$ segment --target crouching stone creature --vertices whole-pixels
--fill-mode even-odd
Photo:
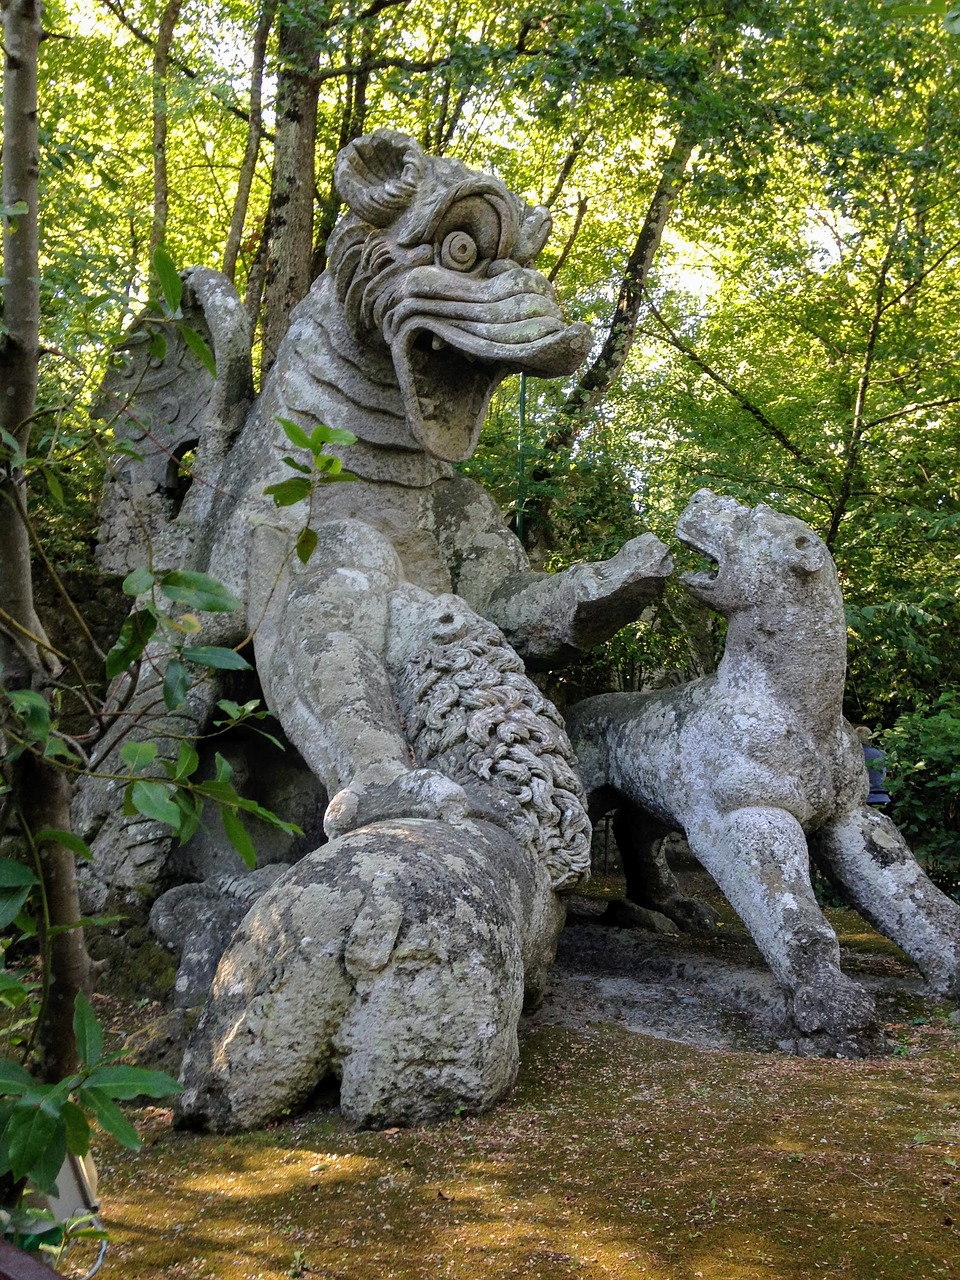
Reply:
[[[174,458],[192,441],[178,439],[176,421],[202,422],[192,485],[177,513],[156,526],[153,561],[209,572],[245,603],[242,613],[218,615],[215,644],[241,644],[249,634],[265,702],[329,797],[323,824],[330,842],[303,859],[256,902],[223,958],[185,1060],[181,1122],[223,1128],[252,1126],[304,1101],[327,1073],[341,1077],[342,1108],[360,1124],[401,1122],[489,1104],[510,1085],[517,1063],[516,1025],[524,995],[535,1000],[552,956],[562,911],[557,892],[573,886],[589,866],[589,828],[567,738],[557,713],[526,676],[522,659],[542,668],[588,648],[639,614],[672,568],[665,547],[650,534],[629,543],[610,562],[535,575],[488,493],[450,466],[472,454],[493,389],[511,372],[551,376],[573,372],[589,349],[588,331],[563,320],[549,283],[532,266],[551,224],[493,178],[427,155],[408,137],[384,130],[350,144],[338,157],[335,180],[348,209],[328,242],[328,269],[296,310],[260,397],[238,430],[236,406],[223,405],[163,415],[176,398],[165,375],[150,403],[131,397],[131,431],[162,433]],[[153,823],[118,813],[115,796],[92,790],[77,802],[100,866],[121,886],[154,893],[169,880],[169,837]],[[305,564],[295,552],[305,517],[302,506],[278,507],[264,491],[290,476],[288,454],[302,475],[311,455],[291,447],[284,421],[310,433],[319,424],[353,433],[331,446],[356,480],[314,489],[309,514],[317,542]],[[226,282],[207,273],[187,280],[200,312],[193,323],[232,353],[242,314]],[[202,736],[218,693],[209,685],[196,687],[172,720],[169,737]],[[146,663],[132,706],[156,700],[164,659]],[[108,498],[106,529],[131,527],[122,502]],[[149,366],[132,385],[151,387]]]
[[[860,743],[841,713],[846,657],[846,627],[836,570],[825,544],[802,522],[761,505],[751,509],[703,489],[692,498],[676,526],[680,541],[715,561],[717,569],[683,574],[685,588],[728,620],[725,652],[716,674],[658,693],[601,695],[575,706],[566,719],[588,795],[601,812],[619,805],[615,831],[632,871],[627,890],[643,904],[686,924],[691,907],[653,846],[665,831],[683,829],[692,850],[746,924],[786,995],[798,1052],[859,1055],[876,1045],[874,1004],[863,989],[840,973],[838,940],[817,905],[810,883],[808,852],[865,917],[911,957],[937,993],[960,994],[960,908],[931,884],[889,818],[866,805],[867,782]]]

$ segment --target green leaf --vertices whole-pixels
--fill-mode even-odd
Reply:
[[[65,504],[63,489],[58,478],[53,470],[46,466],[43,470],[43,476],[50,494],[54,501],[59,507],[63,508]]]
[[[121,759],[135,772],[140,772],[149,767],[156,757],[158,749],[157,744],[153,742],[128,742],[123,745],[120,750]]]
[[[239,816],[234,810],[224,807],[221,811],[221,817],[225,831],[231,843],[248,868],[253,869],[256,865],[256,852],[249,835]]]
[[[214,646],[193,646],[182,649],[182,656],[186,660],[208,668],[230,670],[250,670],[250,664],[245,658],[233,649]]]
[[[0,427],[0,439],[9,451],[9,461],[14,468],[22,468],[26,462],[26,455],[24,454],[18,441],[7,429]]]
[[[78,1055],[83,1066],[90,1069],[101,1059],[103,1048],[103,1035],[98,1021],[89,1000],[82,991],[76,995],[73,1022],[73,1026]]]
[[[143,456],[142,452],[136,449],[129,441],[123,440],[119,440],[114,442],[112,446],[114,453],[131,458],[138,462],[143,461]]]
[[[318,479],[323,480],[331,479],[341,474],[342,470],[342,462],[337,456],[320,453],[315,458],[315,463],[319,474]]]
[[[0,204],[0,216],[7,218],[26,216],[29,212],[29,206],[25,201],[20,200],[9,205],[5,204]]]
[[[123,672],[141,656],[145,647],[157,629],[158,619],[152,608],[135,610],[127,617],[122,626],[117,640],[108,653],[106,659],[106,675],[108,680],[112,680]]]
[[[8,1119],[4,1134],[6,1140],[10,1169],[15,1180],[28,1176],[36,1182],[37,1166],[42,1164],[46,1150],[55,1142],[59,1129],[65,1145],[65,1133],[56,1108],[47,1102],[30,1101],[30,1095],[26,1095],[15,1106]]]
[[[186,699],[190,686],[190,677],[188,671],[177,658],[171,657],[168,661],[163,680],[163,694],[164,702],[168,710],[173,711],[180,707]]]
[[[31,891],[29,887],[18,889],[13,889],[0,893],[0,929],[3,929],[15,921],[30,895]]]
[[[78,1090],[77,1097],[79,1103],[93,1114],[100,1128],[112,1136],[124,1146],[132,1150],[138,1150],[141,1144],[136,1130],[105,1091],[87,1086]]]
[[[114,1099],[128,1100],[141,1096],[159,1098],[182,1093],[182,1086],[172,1077],[166,1073],[124,1065],[99,1067],[88,1079],[85,1087],[97,1089]]]
[[[341,428],[332,428],[322,424],[314,428],[310,438],[309,445],[311,452],[315,454],[319,452],[323,444],[331,443],[349,446],[357,442],[357,437],[351,431]]]
[[[160,589],[167,598],[174,602],[206,612],[231,612],[242,608],[242,604],[217,580],[204,573],[185,571],[169,571],[160,576]]]
[[[43,753],[45,759],[60,759],[72,761],[82,761],[82,757],[65,739],[53,733],[45,744]]]
[[[30,998],[31,990],[27,982],[4,970],[0,970],[0,1003],[9,1009],[18,1009]],[[0,1093],[2,1093],[2,1082],[0,1082]]]
[[[311,467],[300,462],[285,454],[281,460],[291,468],[303,474],[307,475],[311,475]]]
[[[309,451],[311,447],[310,440],[305,430],[297,423],[287,418],[278,416],[276,420],[291,443],[298,447]]]
[[[198,769],[199,757],[195,748],[189,742],[182,742],[179,749],[174,774],[175,779],[180,780],[186,779]]]
[[[182,847],[195,833],[199,826],[203,808],[203,801],[198,797],[179,788],[174,797],[180,811],[179,841]]]
[[[202,795],[213,800],[219,804],[237,805],[240,798],[231,783],[225,778],[216,778],[198,784],[196,789]]]
[[[226,782],[232,777],[233,767],[220,752],[215,752],[215,781],[220,782]]]
[[[26,736],[36,741],[46,741],[50,732],[50,709],[42,695],[32,690],[14,690],[6,695],[16,717],[23,723]]]
[[[30,1179],[40,1191],[48,1195],[57,1195],[57,1179],[66,1156],[66,1128],[62,1118],[62,1108],[66,1103],[61,1104],[55,1131],[52,1138],[32,1167]]]
[[[158,246],[153,255],[153,268],[158,280],[165,301],[170,311],[175,312],[179,309],[182,297],[183,282],[171,257],[162,246]]]
[[[318,536],[315,530],[305,526],[299,533],[296,544],[296,553],[300,561],[304,565],[308,563],[317,546]]]
[[[149,354],[156,361],[164,361],[167,350],[167,344],[166,335],[159,329],[155,329],[150,336],[148,347]]]
[[[84,929],[98,927],[108,927],[123,919],[119,916],[93,916],[89,917],[80,917],[72,922],[48,926],[48,936],[52,938],[62,933],[70,932],[77,929]]]
[[[311,480],[305,477],[289,477],[283,481],[265,487],[263,491],[266,496],[272,496],[276,506],[281,507],[290,506],[309,497],[313,486]]]
[[[125,594],[136,597],[149,590],[153,585],[156,579],[154,574],[144,567],[139,567],[126,576],[122,584],[122,589]]]
[[[170,795],[170,789],[166,784],[150,781],[140,780],[133,783],[129,789],[130,800],[135,810],[148,818],[170,825],[175,831],[180,829],[180,811]]]
[[[208,344],[195,330],[181,322],[177,327],[182,338],[188,348],[197,358],[212,377],[216,378],[217,370],[214,356]]]
[[[35,1082],[32,1076],[18,1063],[7,1058],[0,1058],[0,1093],[21,1095],[31,1090]]]
[[[960,35],[960,5],[953,8],[943,19],[943,27],[952,35]]]
[[[39,883],[37,876],[31,869],[21,862],[8,858],[0,858],[0,889],[16,887],[31,886]]]
[[[34,834],[34,839],[37,845],[46,842],[55,843],[71,851],[76,856],[86,861],[92,858],[92,852],[86,842],[74,833],[59,829],[44,829]]]
[[[80,1107],[68,1099],[63,1105],[62,1116],[64,1125],[67,1148],[73,1154],[82,1157],[88,1153],[90,1146],[90,1127],[86,1116]]]

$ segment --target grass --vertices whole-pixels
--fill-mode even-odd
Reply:
[[[606,1022],[576,1030],[541,1026],[523,1035],[521,1076],[511,1097],[491,1113],[412,1131],[351,1133],[332,1109],[292,1118],[265,1131],[226,1138],[173,1133],[166,1112],[152,1108],[138,1114],[146,1145],[138,1156],[104,1144],[98,1155],[106,1223],[114,1241],[102,1276],[144,1280],[271,1280],[292,1275],[341,1280],[473,1280],[513,1277],[548,1280],[803,1280],[819,1276],[852,1280],[960,1280],[960,1036],[939,1005],[925,1004],[918,1015],[889,1028],[897,1051],[884,1059],[862,1062],[793,1059],[780,1054],[703,1050],[633,1034]],[[882,956],[887,947],[851,913],[832,915],[852,947]]]

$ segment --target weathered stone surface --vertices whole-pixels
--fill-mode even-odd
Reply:
[[[863,990],[840,973],[837,939],[818,907],[809,880],[809,851],[866,916],[910,955],[937,990],[956,994],[960,977],[960,908],[929,883],[890,820],[866,808],[867,781],[859,740],[841,715],[847,637],[841,596],[833,561],[821,540],[804,523],[760,505],[752,510],[703,490],[693,497],[676,527],[682,541],[717,562],[717,570],[683,575],[685,588],[728,619],[726,650],[716,674],[675,689],[649,694],[613,694],[590,699],[574,708],[567,719],[586,789],[600,811],[620,805],[616,836],[625,859],[639,863],[634,891],[645,905],[685,923],[669,868],[654,863],[649,852],[663,831],[681,828],[696,856],[715,879],[749,929],[791,1002],[797,1047],[801,1052],[861,1053],[877,1043],[872,1002]]]
[[[517,1066],[516,1028],[524,996],[525,974],[543,977],[552,958],[558,921],[543,867],[526,858],[516,842],[488,823],[467,819],[457,824],[420,820],[374,823],[327,844],[290,869],[245,918],[221,963],[212,997],[190,1042],[183,1069],[184,1093],[178,1104],[178,1123],[227,1130],[252,1127],[289,1108],[301,1107],[326,1075],[341,1078],[341,1109],[352,1122],[371,1127],[417,1121],[490,1105],[511,1086]]]
[[[209,620],[203,641],[238,646],[250,635],[264,700],[329,798],[323,826],[332,842],[259,901],[221,962],[212,1000],[190,1053],[182,1115],[193,1123],[244,1127],[303,1101],[325,1072],[341,1074],[345,1110],[363,1123],[416,1118],[490,1103],[513,1079],[521,988],[540,985],[561,914],[555,892],[575,885],[589,867],[589,826],[562,721],[523,672],[524,653],[543,666],[613,633],[658,592],[671,563],[663,545],[647,535],[605,564],[536,576],[489,495],[449,465],[472,454],[492,392],[510,372],[549,376],[573,372],[590,348],[589,330],[564,322],[549,282],[531,266],[551,227],[546,209],[530,209],[498,180],[429,156],[406,135],[383,131],[351,143],[339,156],[335,175],[347,209],[327,244],[328,269],[295,311],[263,391],[240,432],[217,381],[206,404],[179,407],[176,422],[203,422],[193,483],[163,529],[162,492],[147,528],[168,563],[209,572],[245,603],[244,611]],[[171,840],[155,825],[122,816],[108,785],[78,798],[78,822],[95,848],[91,874],[152,894],[172,876]],[[284,455],[309,470],[312,455],[290,443],[282,423],[349,430],[357,441],[330,446],[357,479],[314,488],[309,517],[318,542],[306,565],[295,552],[307,512],[301,503],[279,508],[265,490],[291,475]],[[165,744],[202,735],[221,693],[215,678],[193,689],[185,706],[145,731]],[[236,300],[225,280],[203,276],[206,332],[230,334]],[[151,649],[130,706],[134,713],[157,702],[165,656]],[[208,960],[227,923],[203,916],[197,949]],[[125,481],[159,493],[159,463],[151,454],[141,472],[125,470]],[[173,397],[163,369],[149,382],[146,409],[167,421],[154,402]],[[129,564],[130,539],[112,516],[104,522]],[[128,418],[140,430],[136,394]]]
[[[176,886],[159,897],[151,909],[149,923],[154,935],[180,959],[174,989],[174,1003],[177,1008],[192,1008],[203,1002],[209,993],[221,956],[229,944],[236,928],[252,906],[281,876],[285,868],[275,864],[268,864],[245,874],[222,874],[199,883],[187,883]]]
[[[586,326],[565,324],[548,282],[531,265],[551,226],[546,210],[529,208],[495,178],[474,173],[455,161],[425,156],[412,138],[383,131],[349,144],[336,165],[347,209],[328,245],[328,269],[295,311],[262,395],[237,435],[237,403],[245,398],[243,377],[226,386],[193,369],[178,346],[161,369],[147,369],[143,400],[135,393],[125,417],[132,443],[142,444],[144,421],[162,423],[163,448],[177,452],[201,430],[194,478],[177,513],[162,492],[145,527],[157,549],[152,560],[210,572],[246,603],[245,613],[205,619],[204,642],[236,645],[252,632],[255,661],[267,703],[331,800],[326,827],[335,835],[356,824],[360,793],[372,788],[381,817],[388,787],[415,765],[397,704],[396,667],[387,669],[387,648],[427,598],[450,599],[503,627],[514,650],[542,666],[591,645],[633,618],[660,587],[671,566],[664,546],[650,536],[635,540],[604,566],[580,566],[559,575],[531,575],[525,554],[488,493],[448,465],[472,453],[492,391],[512,371],[548,376],[572,371],[590,348]],[[77,800],[77,824],[95,852],[87,884],[89,906],[97,907],[111,885],[150,894],[171,881],[171,839],[159,825],[123,816],[109,783],[83,785]],[[319,544],[306,567],[293,554],[305,513],[301,506],[278,508],[264,490],[290,475],[283,456],[301,456],[282,431],[280,417],[311,431],[320,423],[355,433],[356,444],[331,446],[358,480],[316,489],[310,509]],[[232,353],[244,343],[236,296],[224,279],[206,271],[187,292],[198,332],[209,333],[231,372],[239,367]],[[103,552],[112,565],[137,561],[129,527],[121,518],[123,486],[147,484],[155,495],[169,477],[151,450],[142,467],[125,458],[105,511],[104,536],[118,545]],[[184,707],[143,730],[161,744],[199,737],[214,711],[218,680],[194,689]],[[393,816],[442,814],[449,801],[420,777],[389,793],[399,804]],[[130,712],[156,704],[165,664],[163,652],[151,648]],[[579,844],[568,851],[558,884],[579,876],[583,861]],[[138,380],[123,363],[108,389],[114,400]],[[106,741],[95,762],[109,766],[114,743]]]

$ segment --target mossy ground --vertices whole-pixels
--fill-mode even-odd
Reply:
[[[703,1050],[630,1033],[610,1023],[568,1029],[544,1026],[523,1036],[521,1076],[511,1097],[491,1113],[419,1130],[353,1134],[332,1110],[290,1119],[266,1131],[226,1138],[173,1133],[164,1110],[138,1113],[146,1143],[137,1156],[103,1143],[98,1153],[105,1218],[113,1240],[103,1277],[267,1280],[298,1275],[336,1280],[420,1280],[525,1277],[535,1280],[803,1280],[818,1276],[858,1280],[960,1280],[960,1036],[941,1006],[919,1003],[890,1032],[897,1050],[886,1058],[862,1062],[794,1059],[780,1054]],[[849,912],[847,922],[831,914],[850,945],[883,954],[886,945]]]

